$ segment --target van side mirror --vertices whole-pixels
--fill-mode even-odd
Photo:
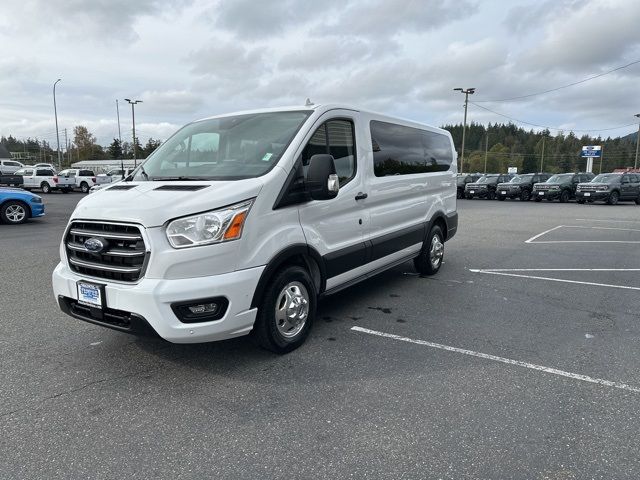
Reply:
[[[333,156],[328,154],[316,154],[311,157],[305,179],[306,187],[308,193],[313,200],[328,200],[336,197],[339,190],[339,179],[336,173],[335,165]]]

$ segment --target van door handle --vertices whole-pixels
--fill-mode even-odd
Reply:
[[[367,198],[368,196],[368,194],[366,193],[360,192],[355,196],[355,200],[362,200]]]

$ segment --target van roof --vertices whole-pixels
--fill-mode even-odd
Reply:
[[[346,104],[329,103],[327,104],[318,104],[274,107],[255,109],[224,113],[195,120],[195,122],[225,117],[235,115],[239,115],[274,112],[297,111],[305,111],[316,112],[321,115],[331,110],[348,110],[363,113],[377,117],[382,120],[401,123],[411,126],[420,127],[427,127],[434,130],[449,135],[448,131],[419,121],[392,116],[378,112],[370,111],[359,108]]]

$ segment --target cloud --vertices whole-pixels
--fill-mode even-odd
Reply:
[[[153,91],[144,91],[140,96],[141,100],[146,104],[145,107],[149,112],[156,111],[167,113],[192,113],[198,109],[203,103],[203,97],[187,90],[175,90],[157,91]]]
[[[637,51],[640,44],[640,36],[637,29],[640,24],[640,2],[633,0],[593,0],[588,2],[560,3],[553,17],[547,24],[540,42],[522,55],[520,66],[529,71],[547,71],[551,70],[592,72],[595,66],[607,66],[619,64],[629,52]]]
[[[468,0],[362,0],[351,2],[337,18],[335,22],[326,28],[330,32],[355,35],[363,37],[387,37],[396,35],[400,33],[421,33],[441,27],[477,12],[478,8],[476,3]]]
[[[10,5],[3,6],[3,13],[7,18],[4,26],[16,31],[22,28],[24,24],[46,24],[46,28],[37,30],[37,34],[52,37],[61,35],[86,40],[115,41],[120,42],[138,37],[133,26],[139,17],[158,15],[177,6],[184,6],[190,0],[93,0],[89,1],[79,0],[7,0]]]

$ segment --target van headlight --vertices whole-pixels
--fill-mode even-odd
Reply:
[[[241,235],[246,218],[253,203],[253,199],[233,205],[224,208],[177,219],[170,222],[167,227],[166,234],[171,245],[175,248],[183,248],[224,242],[239,239]]]

